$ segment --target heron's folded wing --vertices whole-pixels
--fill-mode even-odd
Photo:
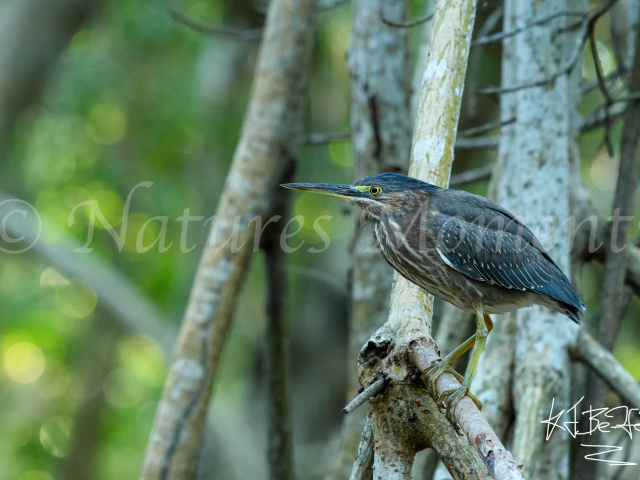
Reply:
[[[434,223],[437,235],[436,247],[440,256],[449,266],[473,279],[501,286],[509,289],[530,290],[541,294],[545,284],[556,278],[554,266],[533,246],[520,236],[507,231],[485,228],[480,225],[446,215],[438,215]]]

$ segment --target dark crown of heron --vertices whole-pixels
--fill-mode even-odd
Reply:
[[[369,176],[356,182],[352,185],[362,192],[362,196],[354,198],[351,202],[363,209],[369,214],[371,220],[378,220],[382,217],[389,216],[402,212],[418,210],[428,198],[429,194],[440,188],[434,185],[403,175],[392,173],[383,173]]]

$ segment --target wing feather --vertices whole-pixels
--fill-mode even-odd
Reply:
[[[435,218],[434,224],[437,234],[436,249],[448,265],[472,279],[501,286],[508,289],[516,289],[550,296],[568,304],[584,308],[569,281],[536,240],[534,244],[521,235],[522,231],[517,232],[507,229],[494,229],[485,227],[454,216],[438,213]]]

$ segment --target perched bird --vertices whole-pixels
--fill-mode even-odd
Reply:
[[[367,176],[351,185],[301,183],[283,184],[286,188],[336,197],[361,208],[372,223],[375,240],[382,256],[399,274],[426,291],[466,311],[476,314],[478,326],[475,334],[446,357],[425,371],[425,380],[430,390],[435,393],[435,381],[444,372],[451,372],[463,383],[458,390],[447,392],[440,401],[448,397],[447,414],[452,421],[455,406],[462,397],[469,395],[480,408],[480,402],[468,391],[488,334],[493,324],[488,314],[502,314],[536,304],[565,315],[579,325],[579,313],[586,309],[570,282],[530,230],[505,209],[485,198],[459,190],[442,188],[395,172]],[[456,360],[473,345],[473,349],[464,378],[451,368]]]

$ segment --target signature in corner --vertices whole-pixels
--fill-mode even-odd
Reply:
[[[584,396],[568,410],[562,410],[554,416],[554,398],[548,419],[540,422],[547,425],[546,440],[548,441],[556,427],[568,433],[575,439],[579,435],[590,435],[597,431],[609,434],[613,429],[624,429],[632,440],[634,431],[640,431],[640,423],[631,423],[631,417],[633,413],[640,414],[640,409],[621,406],[610,408],[593,408],[580,412],[580,416],[588,415],[589,430],[583,431],[578,430],[578,406],[584,400]],[[586,455],[584,459],[605,462],[612,466],[625,465],[637,465],[636,463],[612,460],[597,457],[623,450],[622,446],[580,444],[584,447],[606,449]],[[625,420],[621,423],[613,423],[604,419],[611,420],[614,412],[622,412]],[[560,422],[560,418],[566,413],[573,417],[571,421]]]

